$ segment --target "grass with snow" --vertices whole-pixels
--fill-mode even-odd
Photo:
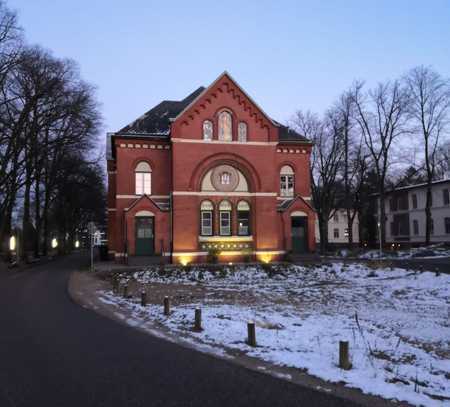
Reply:
[[[412,403],[434,406],[450,403],[450,276],[431,273],[417,273],[387,268],[371,269],[364,265],[343,265],[339,263],[308,267],[294,266],[249,266],[198,268],[178,268],[167,271],[157,268],[135,273],[132,277],[137,290],[145,286],[151,298],[158,298],[157,302],[147,306],[144,313],[137,301],[119,299],[110,292],[101,293],[104,300],[117,302],[134,310],[130,323],[135,324],[148,318],[203,345],[211,345],[242,352],[275,364],[303,369],[311,374],[329,381],[345,383],[369,393]],[[346,372],[338,368],[338,344],[340,340],[349,340],[353,369]],[[256,321],[258,346],[254,349],[246,344],[246,323],[249,319]],[[170,293],[175,305],[170,317],[163,316],[160,297]],[[192,331],[195,307],[201,307],[204,331],[197,333]]]

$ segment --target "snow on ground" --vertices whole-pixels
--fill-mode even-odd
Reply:
[[[424,259],[429,258],[446,257],[450,257],[450,246],[443,244],[435,244],[433,245],[420,247],[404,250],[400,250],[384,251],[381,255],[379,250],[370,250],[363,253],[358,256],[359,258],[364,259],[401,259],[422,258]]]
[[[288,366],[306,370],[311,374],[329,381],[344,382],[349,386],[359,388],[365,392],[391,399],[404,400],[417,405],[437,406],[450,405],[450,276],[431,273],[416,273],[398,269],[371,269],[363,265],[346,265],[331,263],[323,266],[264,269],[253,266],[227,268],[213,272],[194,269],[176,269],[163,277],[156,269],[135,273],[136,280],[162,290],[164,286],[189,287],[203,287],[203,298],[193,297],[192,302],[184,301],[174,307],[170,318],[162,315],[162,305],[148,305],[144,312],[136,302],[119,299],[110,292],[101,293],[103,300],[117,302],[134,310],[131,325],[147,319],[157,322],[198,343],[242,351],[247,354],[281,366]],[[349,340],[353,368],[348,371],[338,368],[338,344],[340,340]],[[255,321],[258,347],[252,348],[246,344],[246,325],[249,320]],[[202,307],[203,331],[198,333],[192,331],[195,307]]]

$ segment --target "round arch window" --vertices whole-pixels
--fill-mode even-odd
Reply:
[[[135,170],[135,191],[136,195],[151,195],[151,168],[149,164],[145,161],[141,161],[136,165]]]
[[[238,235],[243,236],[247,236],[251,234],[250,229],[250,206],[248,202],[246,201],[239,201],[237,207],[237,213],[238,231]]]
[[[219,209],[219,232],[221,236],[227,236],[231,235],[231,220],[232,206],[230,202],[226,200],[220,202]]]

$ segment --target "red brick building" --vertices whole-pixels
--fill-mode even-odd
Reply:
[[[220,261],[238,261],[247,256],[267,261],[279,258],[288,251],[303,253],[315,250],[315,213],[311,206],[309,160],[312,145],[307,139],[270,118],[228,74],[224,73],[207,88],[201,87],[181,101],[164,101],[118,132],[108,135],[108,237],[110,253],[118,260],[135,255],[163,255],[176,262],[204,261],[207,253],[218,252]]]

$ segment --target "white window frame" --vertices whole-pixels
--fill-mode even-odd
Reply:
[[[136,195],[151,195],[151,172],[136,172],[135,175],[135,187]]]
[[[219,211],[219,231],[220,236],[231,236],[231,211],[226,210],[228,211]],[[227,224],[226,226],[223,225],[222,220],[226,220]]]
[[[280,177],[280,195],[284,197],[293,197],[294,195],[294,175],[292,174],[281,174]],[[289,189],[289,187],[290,182],[291,183],[291,187]]]
[[[251,221],[250,216],[250,206],[248,202],[246,201],[239,201],[237,205],[237,232],[238,236],[250,236],[251,234],[250,221]],[[243,229],[241,229],[240,220],[240,214],[244,214],[242,213],[246,213],[247,225],[245,233],[242,233]]]
[[[201,235],[204,236],[212,236],[213,234],[213,211],[211,210],[202,210],[201,213]],[[209,220],[210,224],[209,226],[205,225],[205,215],[209,215]]]

